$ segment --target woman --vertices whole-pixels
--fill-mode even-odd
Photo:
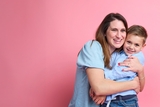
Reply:
[[[126,31],[128,27],[127,22],[123,16],[121,14],[117,13],[109,13],[103,20],[99,26],[96,33],[94,41],[88,41],[83,47],[79,53],[77,61],[76,81],[75,82],[74,93],[71,101],[68,107],[99,107],[92,99],[89,95],[89,90],[91,87],[95,94],[96,95],[108,95],[124,91],[134,89],[138,94],[139,90],[139,81],[136,77],[133,81],[119,82],[114,81],[110,80],[104,78],[104,68],[106,67],[110,69],[111,69],[110,63],[110,59],[115,51],[117,51],[121,50],[121,49],[126,37]],[[125,61],[120,64],[120,65],[127,66],[129,62],[131,68],[125,69],[127,70],[131,70],[137,72],[143,72],[143,67],[140,63],[135,57],[131,57]]]

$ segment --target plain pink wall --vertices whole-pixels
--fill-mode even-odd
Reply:
[[[76,62],[77,53],[85,42],[94,38],[95,31],[99,24],[105,16],[107,14],[111,12],[118,12],[124,15],[128,21],[129,25],[138,24],[145,26],[148,31],[149,36],[147,41],[147,45],[144,50],[144,53],[146,57],[145,69],[146,79],[146,85],[144,91],[139,94],[139,101],[140,107],[150,107],[159,105],[160,88],[159,84],[160,80],[159,77],[160,71],[159,61],[160,31],[159,33],[160,17],[159,10],[160,2],[151,0],[143,1],[136,0],[132,1],[126,0],[116,0],[112,1],[102,0],[88,0],[90,1],[83,0],[79,1],[71,0],[57,1],[59,0],[1,0],[0,7],[0,83],[0,106],[3,107],[67,107],[68,104],[72,96],[75,76]]]

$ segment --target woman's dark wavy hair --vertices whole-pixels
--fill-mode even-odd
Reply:
[[[103,19],[98,28],[95,35],[95,40],[97,40],[101,45],[103,50],[104,56],[104,63],[107,68],[111,69],[110,62],[111,55],[109,49],[109,45],[108,41],[106,37],[107,36],[106,33],[107,30],[110,25],[110,21],[111,22],[115,20],[119,20],[122,21],[126,29],[127,32],[128,26],[126,19],[120,14],[118,13],[108,13],[110,14],[106,15],[107,16]],[[115,50],[121,50],[122,48],[122,47],[118,49]]]

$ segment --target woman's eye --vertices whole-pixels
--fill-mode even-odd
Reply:
[[[126,30],[124,29],[122,29],[121,32],[126,32]]]
[[[117,31],[117,29],[112,29],[112,31]]]

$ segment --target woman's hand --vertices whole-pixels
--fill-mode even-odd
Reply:
[[[94,90],[93,92],[92,88],[90,88],[89,93],[90,96],[93,100],[93,98],[95,95]]]
[[[122,70],[125,71],[131,71],[139,73],[138,74],[144,71],[144,69],[143,65],[139,62],[138,58],[137,58],[134,56],[129,56],[127,59],[122,62],[119,63],[120,66],[126,66],[128,67]]]
[[[104,95],[95,95],[95,94],[91,88],[90,88],[89,92],[90,96],[92,99],[97,105],[102,104],[105,102],[106,96]]]
[[[144,69],[143,65],[139,62],[138,58],[137,58],[134,56],[129,56],[128,59],[124,60],[124,61],[119,63],[120,66],[126,66],[128,67],[122,70],[125,71],[132,71],[137,73],[138,75],[139,80],[140,84],[140,92],[143,91],[145,84],[145,80]]]
[[[97,105],[102,104],[105,102],[106,96],[104,95],[98,95],[100,96],[95,96],[94,95],[93,100]]]
[[[134,89],[137,94],[140,92],[140,84],[139,79],[140,78],[136,77],[132,80],[135,81],[137,83],[137,87]]]

